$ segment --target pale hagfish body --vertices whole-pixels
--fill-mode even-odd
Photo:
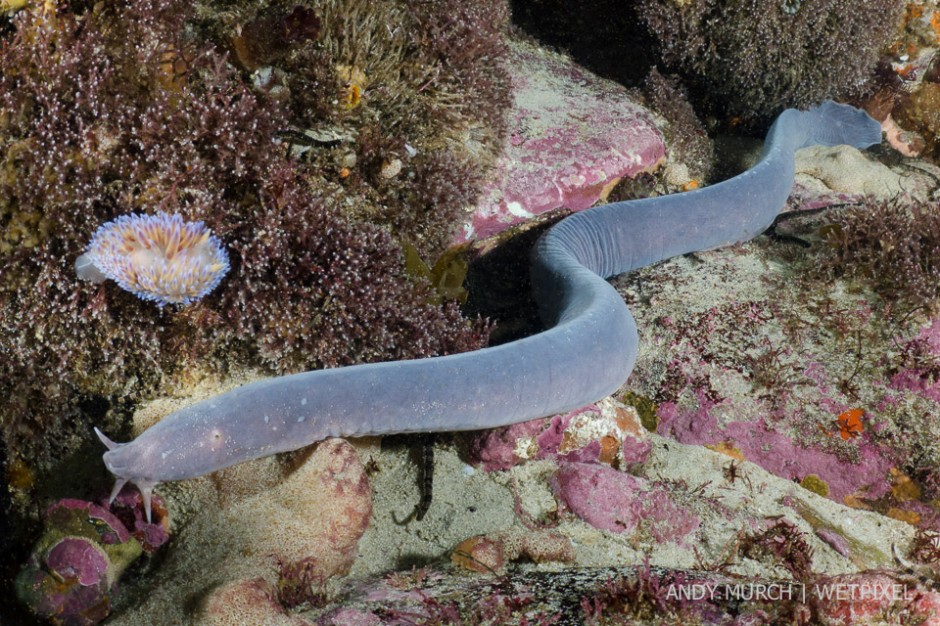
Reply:
[[[809,111],[785,110],[769,131],[760,163],[740,175],[710,187],[674,195],[604,205],[567,217],[542,237],[532,252],[532,282],[547,331],[511,343],[457,355],[313,371],[255,382],[172,413],[128,444],[116,444],[101,435],[109,450],[103,455],[106,466],[118,479],[116,490],[129,480],[142,489],[148,509],[151,489],[158,483],[195,477],[250,459],[299,448],[331,436],[488,429],[578,408],[612,393],[625,382],[635,363],[638,339],[634,320],[619,294],[603,279],[681,254],[747,241],[768,227],[784,205],[794,180],[794,152],[803,146],[847,144],[862,148],[881,142],[880,125],[863,112],[848,106],[827,102]]]

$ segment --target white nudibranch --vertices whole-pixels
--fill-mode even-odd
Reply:
[[[79,279],[99,283],[111,278],[124,289],[144,299],[153,301],[161,307],[167,304],[188,304],[204,297],[218,285],[230,267],[227,253],[221,243],[201,221],[187,222],[180,215],[158,212],[153,215],[125,215],[101,225],[95,233],[85,253],[78,257],[74,265]]]

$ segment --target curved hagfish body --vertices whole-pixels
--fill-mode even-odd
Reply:
[[[577,408],[609,395],[623,384],[635,364],[638,339],[635,322],[618,292],[603,279],[681,254],[747,241],[767,228],[784,205],[794,178],[794,151],[805,146],[849,144],[862,148],[881,142],[880,125],[860,110],[828,101],[810,111],[785,110],[770,129],[760,162],[748,171],[713,186],[674,195],[603,205],[568,217],[543,236],[532,251],[532,281],[546,331],[514,342],[463,354],[314,371],[254,382],[172,413],[129,443],[117,444],[98,433],[109,449],[104,455],[105,464],[118,480],[114,494],[128,481],[139,486],[149,512],[149,493],[156,483],[200,476],[246,460],[299,448],[327,437],[485,429],[516,423]]]

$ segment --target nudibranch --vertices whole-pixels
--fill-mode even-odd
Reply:
[[[160,307],[170,304],[188,304],[202,298],[218,286],[230,267],[227,253],[221,243],[201,221],[187,222],[180,215],[158,212],[152,215],[133,214],[121,216],[100,226],[94,234],[86,252],[76,259],[75,267],[79,279],[102,283],[106,279],[114,280],[124,289],[145,300],[154,301]]]

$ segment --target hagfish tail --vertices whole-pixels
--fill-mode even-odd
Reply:
[[[681,194],[603,205],[568,217],[542,236],[532,252],[531,280],[547,331],[514,342],[457,355],[312,371],[252,383],[172,413],[129,443],[117,444],[98,433],[108,448],[103,461],[118,480],[115,492],[128,481],[137,485],[144,495],[149,517],[149,496],[156,483],[196,477],[247,460],[299,448],[330,436],[352,436],[416,432],[474,430],[503,426],[577,408],[611,394],[625,382],[635,363],[638,339],[635,323],[625,303],[605,278],[655,263],[673,256],[746,241],[766,229],[784,205],[794,180],[794,151],[805,146],[850,144],[861,149],[881,142],[880,125],[861,110],[828,101],[810,111],[785,110],[768,132],[761,160],[751,169],[722,183]]]

